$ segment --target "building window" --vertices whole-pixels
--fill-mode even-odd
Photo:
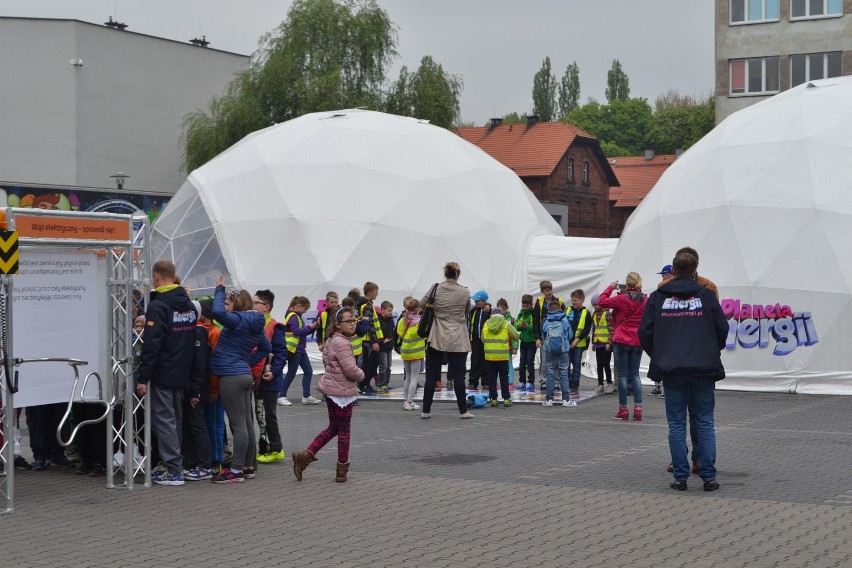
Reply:
[[[753,23],[773,21],[780,21],[780,0],[730,0],[730,20],[732,24]]]
[[[790,15],[791,20],[799,19],[829,17],[837,17],[843,14],[843,0],[791,0]]]
[[[588,161],[583,161],[582,170],[582,180],[584,184],[589,184],[590,182],[589,163]]]
[[[841,76],[841,52],[830,52],[826,53],[790,55],[791,77],[791,87],[797,86],[808,81],[813,80]]]
[[[575,181],[574,166],[574,159],[569,157],[567,166],[568,172],[568,183],[574,183]]]
[[[774,57],[730,61],[730,95],[738,95],[772,94],[779,92],[779,57]]]

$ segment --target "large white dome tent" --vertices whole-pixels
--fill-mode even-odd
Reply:
[[[675,162],[629,219],[603,280],[622,279],[631,269],[642,273],[647,293],[657,286],[656,273],[682,245],[695,247],[700,253],[699,273],[716,282],[730,327],[728,346],[722,354],[728,377],[718,388],[787,392],[852,394],[852,245],[852,76],[809,82],[731,115]]]
[[[229,274],[236,285],[252,290],[269,287],[278,299],[274,313],[282,316],[292,295],[305,295],[315,302],[331,289],[345,295],[350,288],[372,280],[380,286],[380,299],[391,299],[398,310],[404,296],[424,294],[442,275],[442,267],[447,260],[461,263],[463,283],[474,291],[483,287],[495,300],[502,295],[516,306],[526,286],[527,258],[531,241],[538,235],[561,235],[560,228],[515,174],[479,149],[451,132],[416,119],[357,109],[310,114],[251,134],[191,174],[153,227],[153,257],[173,259],[185,284],[199,291],[211,291],[219,274]]]

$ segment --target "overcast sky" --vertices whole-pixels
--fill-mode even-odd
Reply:
[[[573,60],[579,65],[582,103],[590,97],[605,102],[606,74],[614,59],[619,59],[630,80],[631,97],[646,97],[652,105],[656,96],[672,88],[689,95],[709,95],[714,85],[714,2],[703,0],[377,0],[398,27],[398,59],[390,78],[395,79],[401,64],[415,70],[424,55],[429,55],[449,72],[461,76],[465,84],[461,102],[462,121],[484,124],[490,117],[530,111],[533,75],[540,69],[545,56],[550,56],[557,81]],[[205,35],[213,48],[249,55],[256,49],[258,37],[279,25],[293,2],[286,0],[49,0],[1,0],[0,16],[76,19],[96,23],[106,22],[109,16],[128,25],[130,31],[182,41]]]

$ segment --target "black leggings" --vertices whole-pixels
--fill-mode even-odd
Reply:
[[[596,347],[595,351],[596,355],[598,385],[604,385],[604,373],[608,384],[612,384],[612,371],[610,367],[610,364],[612,356],[612,351],[605,348]]]

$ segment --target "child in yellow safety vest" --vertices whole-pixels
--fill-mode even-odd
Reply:
[[[519,341],[512,341],[512,347],[508,364],[508,379],[510,392],[514,390],[514,364],[513,357],[518,351],[519,345]],[[507,300],[501,297],[497,302],[496,306],[504,310],[504,317],[508,322],[509,324],[517,329],[514,318],[513,318],[509,309]]]
[[[569,398],[575,399],[580,397],[579,388],[581,373],[582,357],[589,344],[588,338],[591,328],[591,318],[588,309],[584,307],[585,295],[583,289],[578,289],[571,292],[571,307],[567,315],[574,331],[574,335],[569,353]],[[562,399],[565,400],[565,392]]]
[[[489,393],[492,408],[498,406],[497,380],[499,378],[503,403],[503,407],[507,408],[512,406],[508,380],[508,363],[512,350],[512,342],[518,341],[520,336],[517,330],[505,319],[503,308],[496,307],[492,310],[490,318],[483,325],[481,337],[484,349],[486,373],[489,387]]]
[[[591,300],[593,311],[592,316],[592,349],[596,355],[598,385],[595,393],[604,394],[612,394],[614,390],[612,375],[610,364],[612,356],[612,336],[613,328],[611,311],[603,308],[598,304],[599,295],[594,295]],[[604,376],[607,380],[604,386]]]
[[[417,410],[421,407],[414,402],[417,386],[417,378],[420,371],[421,361],[425,359],[426,349],[426,340],[418,335],[417,330],[420,319],[420,305],[418,300],[410,299],[406,306],[406,314],[398,319],[396,330],[396,348],[403,361],[404,367],[404,375],[403,392],[405,399],[403,407],[406,410]]]

